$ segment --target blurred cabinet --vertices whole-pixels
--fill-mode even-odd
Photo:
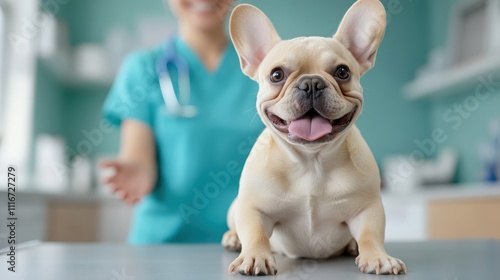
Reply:
[[[447,201],[443,200],[431,201],[428,206],[428,234],[430,239],[452,239],[475,238],[491,238],[500,239],[500,197],[496,198],[468,199]]]
[[[15,194],[18,199],[16,205],[16,214],[18,218],[18,225],[16,235],[16,242],[20,243],[32,240],[67,242],[104,242],[119,243],[126,242],[132,215],[132,208],[112,197],[94,193],[83,194],[67,193],[51,193],[31,191],[19,191]],[[0,209],[7,209],[7,194],[0,186]],[[5,228],[0,228],[0,248],[7,247],[7,234]],[[2,211],[0,215],[1,220],[6,220],[6,211]]]
[[[415,192],[402,194],[384,193],[382,198],[386,214],[386,241],[421,241],[431,239],[455,239],[488,238],[500,239],[500,192],[500,186],[474,186],[448,186],[440,188],[423,189]]]
[[[95,242],[99,239],[98,235],[99,205],[95,203],[79,203],[57,202],[48,203],[48,218],[47,241],[68,242]]]
[[[71,202],[65,201],[52,201],[47,204],[48,211],[47,218],[47,241],[66,242],[126,242],[132,214],[132,208],[122,203],[111,198],[94,201],[75,201]]]
[[[414,200],[404,199],[403,197],[388,195],[383,196],[383,201],[386,217],[386,227],[385,236],[387,241],[422,241],[427,239],[427,208],[425,202],[420,200]]]

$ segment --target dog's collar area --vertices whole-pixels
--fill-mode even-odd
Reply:
[[[326,119],[313,109],[312,109],[302,116],[292,121],[287,121],[268,111],[267,115],[276,130],[287,135],[288,138],[293,142],[305,144],[328,142],[332,140],[340,133],[346,129],[351,123],[354,117],[358,107],[356,106],[352,111],[337,119],[331,120]]]

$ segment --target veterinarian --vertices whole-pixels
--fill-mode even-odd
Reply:
[[[170,242],[219,242],[223,234],[227,230],[226,215],[229,205],[237,194],[239,178],[244,162],[253,144],[263,128],[255,109],[257,84],[242,74],[236,52],[225,32],[225,18],[233,5],[233,0],[198,1],[194,0],[169,0],[168,4],[178,21],[177,33],[162,45],[150,50],[132,53],[124,62],[103,107],[104,118],[121,128],[120,150],[117,159],[106,161],[101,164],[102,168],[112,168],[116,172],[105,180],[113,192],[128,204],[135,205],[133,219],[129,235],[129,244],[150,244]]]

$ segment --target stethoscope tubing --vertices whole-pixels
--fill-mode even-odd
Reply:
[[[168,113],[172,115],[187,118],[191,118],[197,116],[197,109],[194,105],[189,105],[190,99],[190,84],[189,67],[187,61],[178,55],[175,49],[175,37],[172,36],[166,41],[163,54],[157,61],[156,70],[158,76],[160,88]],[[178,96],[176,95],[172,79],[169,70],[169,66],[174,68],[177,70],[178,80],[178,86],[179,92]]]

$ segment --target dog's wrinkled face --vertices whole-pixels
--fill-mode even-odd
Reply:
[[[243,72],[258,82],[260,86],[257,101],[257,110],[264,123],[276,134],[291,143],[304,145],[321,144],[341,139],[347,132],[359,115],[363,104],[362,88],[360,84],[360,77],[374,65],[377,51],[384,34],[386,23],[385,10],[378,0],[359,0],[347,12],[336,34],[332,38],[316,37],[303,37],[282,41],[268,18],[258,9],[250,5],[239,5],[232,13],[230,27],[231,37],[239,55]]]
[[[345,133],[360,113],[363,102],[362,89],[359,82],[360,74],[358,64],[346,48],[332,38],[308,37],[279,42],[268,54],[259,68],[259,80],[260,87],[257,103],[257,109],[265,124],[292,143],[311,144],[324,143],[336,139],[338,135]]]

